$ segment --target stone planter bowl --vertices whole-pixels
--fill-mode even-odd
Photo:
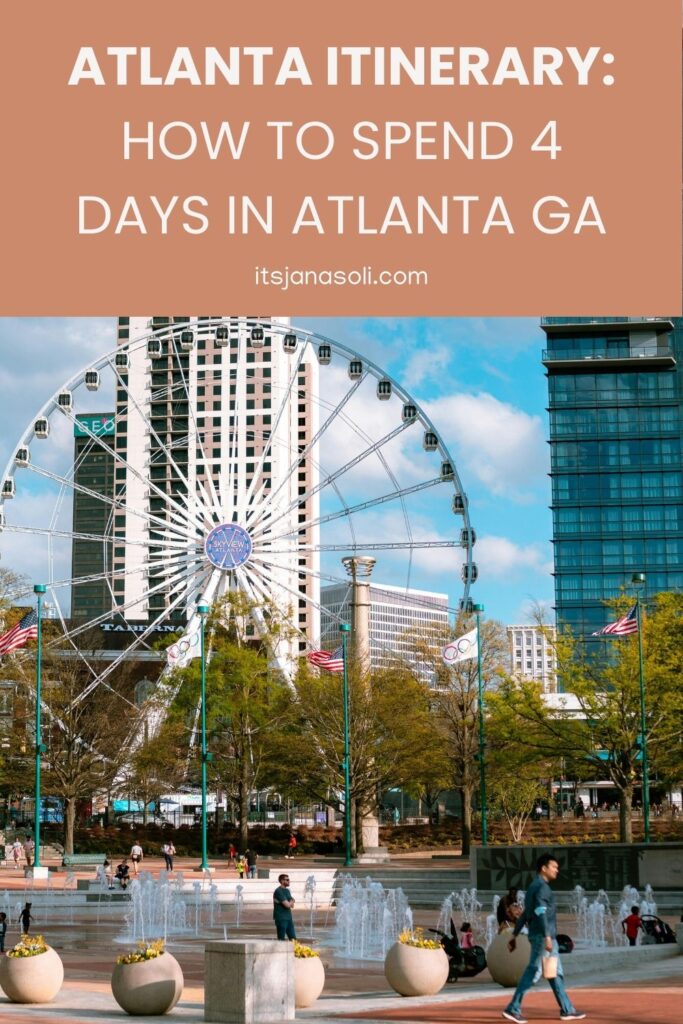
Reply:
[[[165,952],[159,956],[146,961],[130,964],[115,964],[111,980],[111,988],[115,999],[121,1008],[131,1015],[159,1015],[167,1013],[176,1005],[183,991],[184,979],[179,963],[170,953]]]
[[[307,1007],[317,1000],[323,989],[325,981],[325,973],[324,966],[319,956],[305,958],[299,957],[294,958],[295,1008],[302,1008]]]
[[[390,948],[385,959],[384,970],[387,981],[395,991],[404,996],[416,996],[436,994],[447,981],[449,969],[448,957],[442,948],[436,949],[424,949],[397,942]]]
[[[526,935],[517,935],[515,952],[511,953],[507,945],[512,936],[512,930],[508,929],[496,936],[486,952],[488,969],[493,980],[504,987],[516,987],[529,961],[530,955],[530,945]]]
[[[47,952],[29,957],[13,957],[5,956],[0,959],[0,986],[10,1001],[20,1003],[46,1003],[52,1001],[62,986],[64,975],[63,963],[55,950],[48,946]]]

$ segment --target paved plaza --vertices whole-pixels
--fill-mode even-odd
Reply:
[[[24,1021],[37,1024],[96,1021],[100,1024],[127,1019],[111,995],[109,980],[115,958],[132,944],[121,939],[127,902],[96,902],[72,907],[62,893],[64,874],[51,876],[53,898],[50,907],[43,906],[39,882],[34,887],[35,932],[41,932],[58,951],[65,965],[65,983],[54,1003],[40,1006],[17,1006],[0,997],[2,1021],[12,1024]],[[330,944],[333,911],[321,905],[315,915],[312,943],[321,950],[326,969],[325,993],[311,1009],[296,1012],[298,1018],[314,1021],[353,1019],[384,1021],[428,1021],[443,1024],[456,1020],[476,1024],[498,1020],[510,996],[491,981],[487,971],[475,979],[462,980],[433,997],[403,999],[389,990],[379,961],[350,961],[340,956]],[[580,960],[566,957],[570,990],[575,993],[575,1003],[595,1022],[674,1024],[681,1019],[683,1000],[683,960],[676,947],[651,947],[620,952],[614,967],[596,956],[595,965],[576,973]],[[184,1022],[203,1021],[204,942],[208,939],[274,937],[270,907],[246,903],[237,929],[233,905],[222,903],[211,927],[202,926],[200,935],[189,934],[169,940],[169,949],[181,964],[185,980],[183,997],[170,1016]],[[524,1009],[530,1021],[557,1020],[558,1012],[548,988],[542,983],[526,997]],[[12,907],[33,896],[22,873],[9,868],[0,868],[0,892],[7,889]],[[294,862],[267,862],[273,880],[280,870],[303,869],[313,872],[322,864],[302,858]],[[415,910],[415,923],[429,928],[437,924],[434,910]],[[296,923],[301,940],[309,941],[310,919],[301,908]],[[195,862],[181,857],[176,865],[192,882]],[[219,881],[236,878],[235,871],[220,863],[214,877]],[[144,865],[155,874],[163,867],[160,858],[149,858]],[[18,940],[18,928],[13,923],[8,932],[7,947]],[[80,880],[93,879],[91,870],[77,873]],[[444,870],[427,861],[425,872]]]

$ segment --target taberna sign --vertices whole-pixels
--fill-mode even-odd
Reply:
[[[109,622],[100,625],[101,631],[109,633],[142,633],[147,631],[165,633],[175,633],[183,629],[182,625],[162,624],[151,626],[147,623],[121,623]]]
[[[101,414],[77,414],[74,426],[74,437],[111,436],[115,434],[115,413],[103,413]]]

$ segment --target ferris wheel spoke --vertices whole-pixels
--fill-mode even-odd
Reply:
[[[353,458],[301,495],[269,523],[271,527],[308,499],[318,493],[353,468],[358,465],[404,431],[410,423],[403,422],[393,430],[371,445],[358,455]]]
[[[214,508],[220,508],[220,504],[218,496],[216,492],[212,473],[208,467],[205,450],[202,436],[199,430],[194,404],[190,399],[190,390],[188,384],[187,375],[181,361],[177,346],[176,335],[181,328],[177,327],[170,340],[172,344],[178,367],[183,383],[189,411],[194,431],[194,435],[201,451],[204,464],[207,468],[206,478],[208,483],[208,489],[211,496]]]
[[[332,552],[344,552],[356,550],[360,552],[378,550],[400,550],[457,548],[461,546],[458,541],[448,540],[426,541],[415,540],[400,542],[369,542],[359,541],[355,546],[340,544],[299,544],[296,550],[301,551]],[[271,549],[269,554],[286,554],[291,553],[286,549]]]
[[[119,512],[126,512],[144,520],[154,529],[168,529],[168,524],[166,520],[157,517],[152,514],[128,505],[118,497],[110,497],[44,468],[38,466],[31,462],[26,468],[29,472],[50,480],[66,488],[93,498]],[[186,539],[186,535],[175,529],[169,532],[180,538]]]
[[[8,533],[25,534],[35,536],[43,536],[74,541],[102,542],[109,544],[113,543],[114,538],[113,534],[94,534],[75,531],[62,531],[53,529],[5,524],[4,531]],[[163,541],[159,540],[154,543],[172,549],[186,549],[186,544],[173,541]],[[148,542],[144,541],[127,539],[126,544],[132,546],[149,547]]]
[[[189,522],[188,517],[180,505],[176,502],[163,490],[152,481],[151,475],[145,476],[138,471],[129,461],[122,456],[115,446],[113,448],[104,442],[103,438],[92,431],[84,421],[79,421],[73,413],[65,412],[67,420],[80,429],[96,444],[104,451],[113,455],[114,459],[118,463],[147,488],[154,492],[155,496],[163,499],[169,507],[174,508],[183,514],[184,520]],[[201,528],[198,522],[196,527]]]
[[[69,710],[78,705],[130,656],[130,652],[142,644],[146,637],[150,635],[162,621],[178,607],[186,598],[189,592],[194,589],[195,584],[201,584],[211,573],[205,569],[203,574],[195,574],[180,594],[152,620],[141,634],[133,634],[134,638],[133,643],[108,665],[106,669],[94,680],[86,688],[69,706]]]
[[[347,516],[356,514],[399,499],[411,494],[445,483],[443,477],[437,477],[421,483],[390,492],[379,497],[362,502],[299,524],[296,528],[287,533],[273,535],[269,539],[273,541],[296,534],[299,529],[322,525]]]
[[[163,575],[167,576],[182,567],[186,568],[199,560],[199,558],[189,559],[183,556],[177,556],[173,558],[166,558],[162,560],[146,562],[129,569],[114,572],[107,570],[82,576],[78,575],[57,581],[51,581],[49,585],[51,590],[100,582],[111,582],[115,576],[116,579],[134,576],[141,573],[148,574],[157,580],[159,568],[163,570]]]
[[[147,423],[150,434],[158,444],[173,468],[178,477],[189,491],[189,482],[187,477],[182,471],[180,466],[173,458],[171,451],[161,439],[153,425],[151,418],[147,417],[143,409],[133,393],[131,391],[119,370],[110,359],[109,365],[116,378],[116,386],[125,391],[128,400],[134,407],[138,413]],[[176,388],[173,386],[166,390],[171,393]],[[172,393],[168,396],[172,398]]]
[[[271,427],[269,435],[255,469],[252,480],[245,497],[245,508],[250,504],[257,480],[261,479],[263,474],[263,467],[268,456],[271,451],[273,438],[277,434],[281,419],[286,409],[288,409],[293,387],[297,382],[308,342],[304,341],[300,346],[295,366],[281,399],[275,420]]]
[[[318,443],[329,427],[340,416],[343,409],[356,392],[367,375],[365,372],[361,377],[357,379],[333,409],[332,413],[309,441],[298,455],[297,459],[293,460],[283,479],[271,495],[271,502],[274,503],[277,496],[287,484],[297,469],[301,460],[306,458]],[[329,403],[319,400],[319,405],[330,407]],[[265,508],[261,515],[267,514]]]

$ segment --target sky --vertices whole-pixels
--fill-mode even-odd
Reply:
[[[546,382],[541,360],[544,336],[536,318],[297,318],[294,323],[340,342],[372,360],[409,392],[415,403],[427,413],[452,456],[469,501],[471,522],[478,535],[474,553],[480,576],[471,596],[485,606],[486,614],[509,624],[530,621],[534,603],[550,608],[553,593],[550,503],[549,452],[547,443]],[[0,394],[0,468],[11,458],[22,435],[51,395],[95,358],[116,347],[114,318],[0,318]],[[454,605],[462,588],[453,567],[425,566],[430,589],[446,590]],[[32,572],[31,552],[10,547],[7,534],[0,536],[2,565]],[[411,504],[417,534],[426,529],[432,510],[427,497],[423,509]],[[440,536],[457,535],[460,524],[445,517],[433,518]],[[382,582],[380,559],[374,577]]]

